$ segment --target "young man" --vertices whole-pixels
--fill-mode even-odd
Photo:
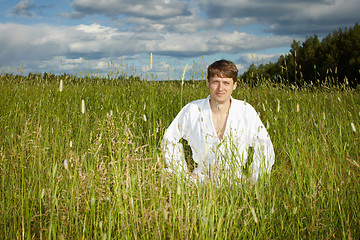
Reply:
[[[257,113],[251,105],[245,102],[232,98],[232,92],[237,88],[237,79],[238,71],[234,63],[226,60],[221,60],[215,62],[208,67],[208,74],[206,84],[209,89],[209,96],[205,99],[197,100],[187,104],[178,114],[165,132],[162,144],[165,160],[167,166],[166,170],[171,173],[180,174],[189,173],[192,178],[201,181],[213,180],[218,181],[222,179],[236,179],[240,181],[247,180],[243,171],[249,160],[249,167],[251,182],[257,181],[260,176],[265,173],[269,173],[274,162],[275,156],[272,143],[266,130]],[[187,164],[184,158],[183,145],[178,141],[182,138],[187,140],[191,148],[193,160],[196,167],[192,173],[188,172]],[[250,147],[253,149],[253,159],[248,159]]]

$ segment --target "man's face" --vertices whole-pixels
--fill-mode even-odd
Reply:
[[[208,79],[206,83],[208,87],[211,99],[216,101],[218,103],[225,103],[230,100],[230,97],[232,93],[236,88],[237,84],[233,82],[235,81],[231,78],[212,77],[208,82]]]

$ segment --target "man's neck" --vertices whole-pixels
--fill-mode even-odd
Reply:
[[[231,100],[230,99],[227,101],[222,103],[214,101],[215,100],[210,99],[210,105],[211,109],[214,114],[223,114],[227,113],[229,109],[231,104]]]

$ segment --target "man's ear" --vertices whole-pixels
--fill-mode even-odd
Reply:
[[[237,82],[235,82],[233,88],[233,90],[235,90],[237,86]]]
[[[209,87],[209,83],[207,78],[206,80],[206,84],[208,88]]]

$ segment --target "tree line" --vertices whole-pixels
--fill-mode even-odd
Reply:
[[[251,85],[256,85],[264,81],[268,81],[290,85],[303,86],[307,85],[322,86],[347,86],[355,88],[360,82],[360,28],[357,22],[353,27],[335,30],[321,40],[315,35],[307,38],[301,45],[300,41],[293,41],[291,48],[288,54],[280,56],[276,63],[272,63],[262,64],[258,66],[254,64],[250,65],[249,69],[240,76],[242,81]]]

